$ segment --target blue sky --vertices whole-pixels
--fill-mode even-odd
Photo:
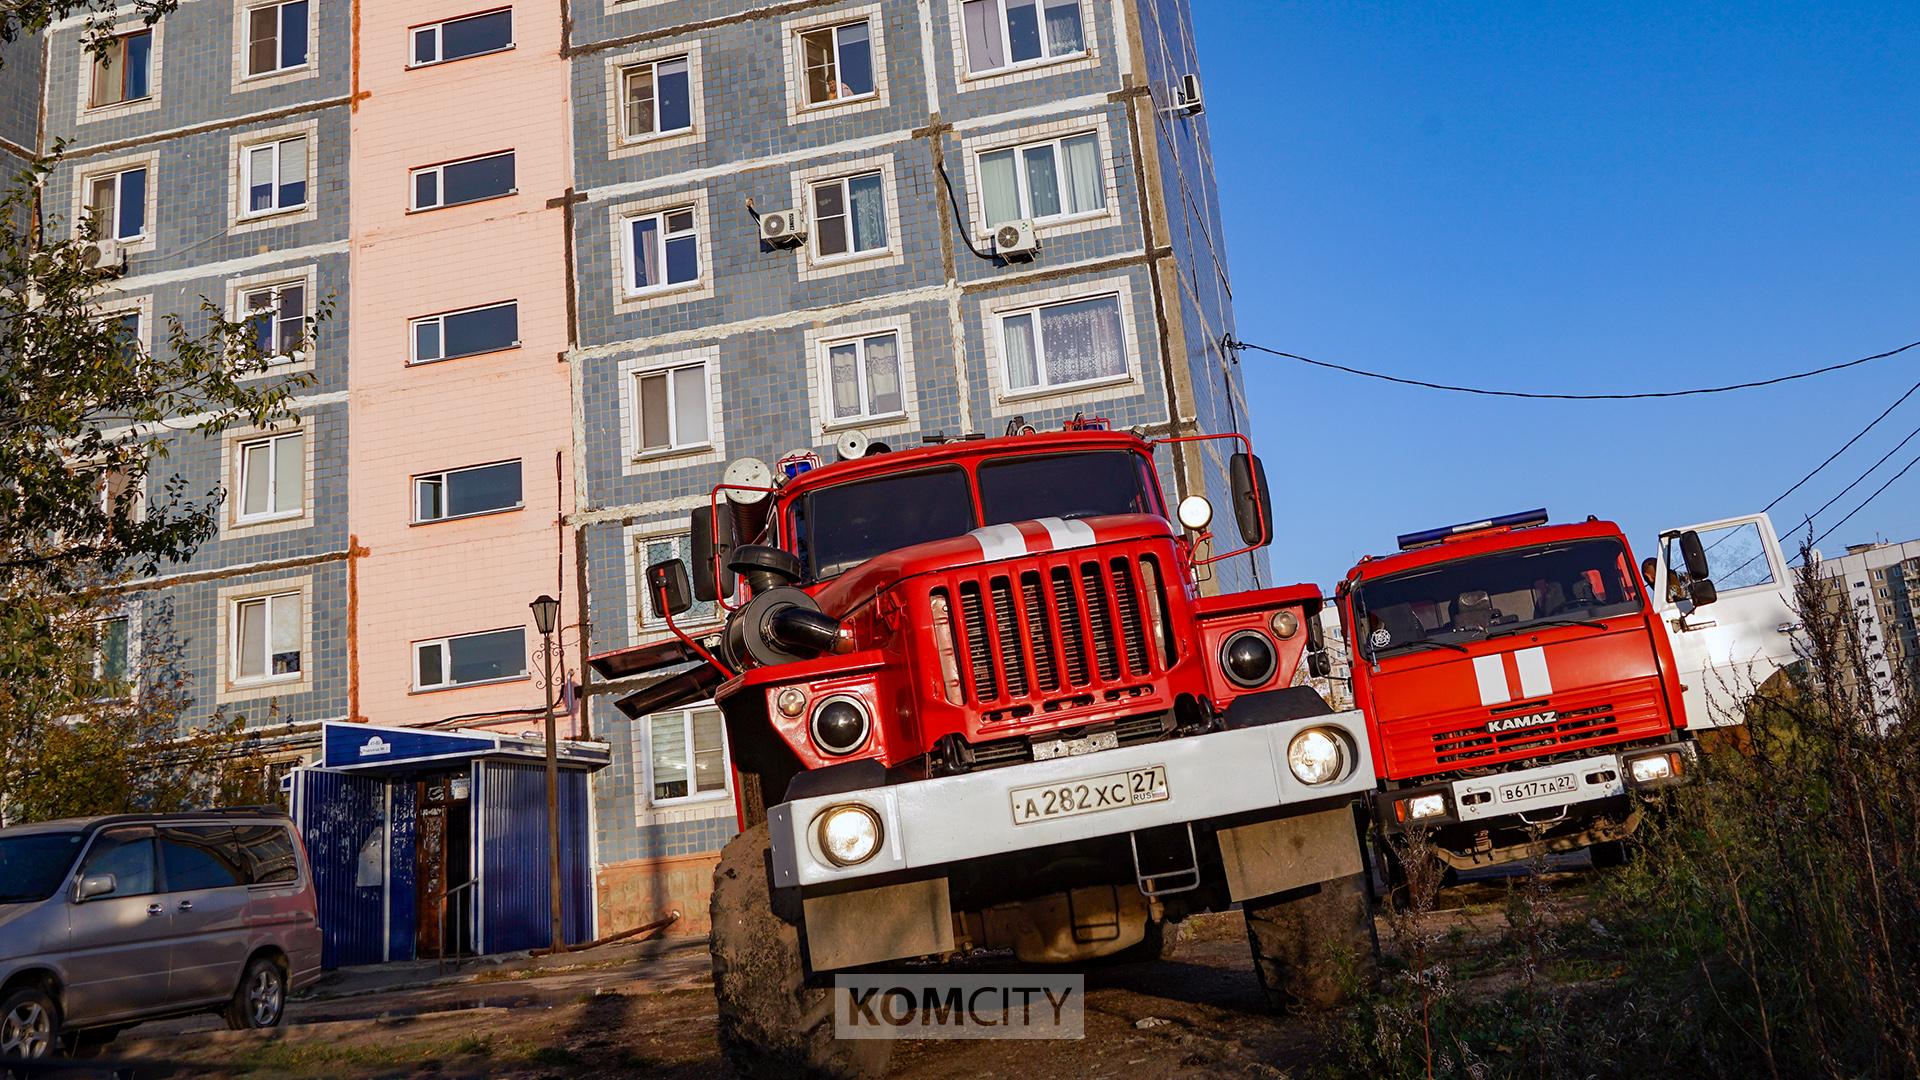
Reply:
[[[1746,381],[1868,355],[1920,338],[1920,4],[1861,5],[1287,4],[1195,0],[1195,18],[1241,338],[1288,351],[1415,378],[1564,393],[1655,390]],[[1660,528],[1759,510],[1920,379],[1919,348],[1897,358],[1784,387],[1672,401],[1574,403],[1488,399],[1390,386],[1247,352],[1243,359],[1255,430],[1281,506],[1275,576],[1330,586],[1360,554],[1390,551],[1396,533],[1543,505],[1560,521],[1593,514],[1620,522],[1642,556]],[[1780,529],[1798,522],[1920,424],[1920,393],[1773,513]],[[1920,466],[1820,545],[1920,537]],[[1822,531],[1920,450],[1920,437],[1814,524]]]

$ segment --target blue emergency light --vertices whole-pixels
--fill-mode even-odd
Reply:
[[[1493,518],[1399,535],[1397,539],[1399,549],[1405,551],[1436,544],[1451,536],[1494,528],[1515,528],[1541,525],[1548,522],[1548,512],[1544,507],[1532,510],[1508,514]]]

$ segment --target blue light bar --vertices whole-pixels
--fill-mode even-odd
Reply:
[[[1548,512],[1544,507],[1533,510],[1508,514],[1493,518],[1399,535],[1397,539],[1399,549],[1405,551],[1438,543],[1451,536],[1495,528],[1514,528],[1541,525],[1548,522]]]

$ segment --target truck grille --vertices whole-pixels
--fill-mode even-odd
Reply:
[[[1490,734],[1484,724],[1474,728],[1438,733],[1432,736],[1436,760],[1443,765],[1455,765],[1483,758],[1519,754],[1534,756],[1550,753],[1563,746],[1610,738],[1620,733],[1610,704],[1560,714],[1559,720],[1552,725]],[[1527,708],[1540,708],[1542,703],[1530,703]]]
[[[957,584],[957,650],[966,667],[961,680],[973,704],[1006,703],[1008,711],[988,718],[1004,720],[1125,695],[1132,683],[1153,674],[1159,662],[1152,649],[1147,604],[1165,600],[1144,595],[1155,576],[1144,580],[1134,557],[1063,557],[1038,567],[1019,569],[989,567]]]
[[[966,746],[967,769],[977,770],[1030,762],[1033,758],[1032,744],[1035,738],[1042,740],[1058,737],[1081,737],[1089,733],[1087,728],[1069,731],[1054,731],[1041,736],[1004,738]],[[1159,714],[1131,718],[1119,721],[1111,727],[1121,747],[1157,741],[1169,734],[1174,728],[1171,716]]]

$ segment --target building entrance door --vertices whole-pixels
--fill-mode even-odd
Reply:
[[[417,814],[415,846],[416,956],[423,958],[463,955],[472,953],[472,903],[470,867],[469,779],[465,773],[430,774],[416,781]]]

